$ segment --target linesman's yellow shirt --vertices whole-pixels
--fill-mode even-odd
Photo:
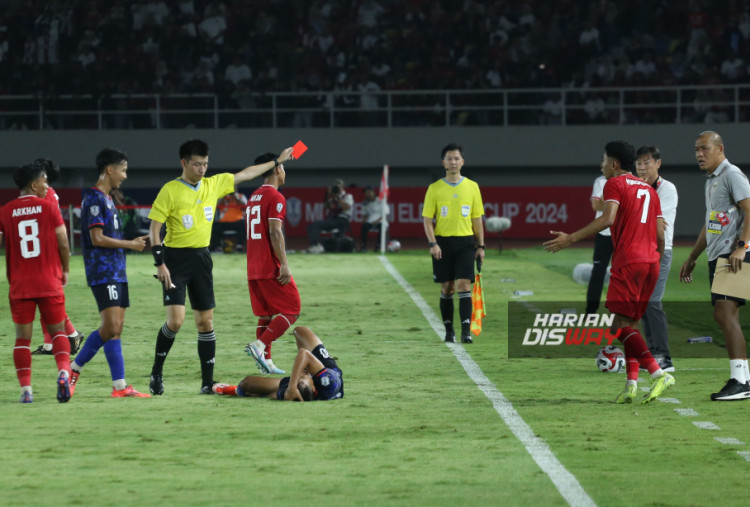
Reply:
[[[426,193],[422,213],[423,218],[436,218],[435,235],[444,237],[451,236],[473,236],[472,219],[484,216],[484,209],[481,194],[477,183],[463,176],[459,183],[453,184],[449,183],[443,178],[431,184]]]
[[[203,248],[209,246],[212,226],[215,220],[217,200],[234,191],[234,175],[230,173],[222,173],[202,178],[198,185],[193,186],[179,178],[166,183],[161,189],[155,200],[147,218],[166,224],[167,232],[164,242],[166,246],[173,248]]]

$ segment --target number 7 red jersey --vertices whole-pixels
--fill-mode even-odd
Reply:
[[[272,185],[264,184],[248,198],[246,222],[247,238],[247,270],[248,280],[269,279],[275,279],[279,273],[280,263],[273,249],[269,232],[269,220],[283,221],[286,213],[286,201],[283,195]]]
[[[619,206],[614,223],[610,228],[614,247],[612,262],[612,269],[635,263],[659,263],[659,254],[657,250],[657,217],[663,217],[657,192],[650,185],[630,174],[625,174],[608,180],[604,187],[603,196],[604,202],[612,201],[618,203]]]
[[[10,287],[9,299],[14,300],[55,296],[64,294],[62,283],[62,270],[56,233],[55,229],[64,225],[58,206],[50,200],[31,195],[25,195],[12,200],[0,209],[0,231],[3,235],[6,249],[6,272]]]

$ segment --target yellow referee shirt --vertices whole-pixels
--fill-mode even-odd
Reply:
[[[215,220],[215,212],[218,199],[234,191],[234,175],[230,173],[223,173],[208,177],[204,177],[195,187],[178,178],[167,183],[162,187],[153,204],[148,218],[166,224],[167,232],[164,242],[166,246],[173,248],[203,248],[209,246],[211,234],[211,228]]]
[[[483,216],[484,210],[480,191],[478,185],[473,181],[463,176],[457,184],[448,183],[444,178],[431,184],[426,193],[422,213],[423,218],[436,218],[435,235],[444,237],[455,236],[473,236],[472,219]]]

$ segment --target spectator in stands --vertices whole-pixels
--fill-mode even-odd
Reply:
[[[362,214],[363,218],[362,222],[360,251],[364,252],[368,251],[366,247],[368,234],[371,230],[379,233],[375,242],[374,250],[378,249],[377,247],[380,243],[381,230],[383,222],[383,202],[377,197],[372,187],[367,186],[364,190],[365,199],[362,204]],[[388,214],[388,208],[384,212]]]
[[[338,234],[343,234],[349,231],[352,208],[354,203],[353,196],[345,191],[343,180],[335,180],[333,185],[327,190],[324,205],[324,219],[309,223],[307,230],[310,242],[310,246],[306,252],[317,254],[326,251],[320,241],[320,236],[322,232],[337,231]]]
[[[252,73],[248,65],[242,61],[242,57],[238,54],[233,57],[232,64],[228,65],[225,70],[224,78],[236,87],[242,81],[249,81],[252,77]]]
[[[236,249],[241,251],[243,242],[246,235],[245,210],[248,201],[246,196],[238,191],[227,195],[220,199],[217,203],[217,219],[212,229],[211,249],[215,252],[230,252]],[[228,239],[227,243],[228,247],[224,248],[223,242],[225,233],[231,232],[232,236]]]
[[[115,187],[110,193],[114,203],[118,208],[118,215],[123,234],[123,238],[127,240],[131,240],[136,238],[141,235],[139,232],[139,215],[136,208],[132,207],[137,205],[137,202],[129,196],[125,196],[121,189]],[[128,206],[128,208],[120,208],[120,206]]]

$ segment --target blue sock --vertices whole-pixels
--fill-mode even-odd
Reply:
[[[113,381],[123,379],[125,378],[125,370],[120,339],[114,339],[106,342],[103,347],[105,355],[111,371],[111,376]]]
[[[89,335],[75,358],[75,362],[82,367],[90,361],[96,354],[103,344],[98,328]]]

